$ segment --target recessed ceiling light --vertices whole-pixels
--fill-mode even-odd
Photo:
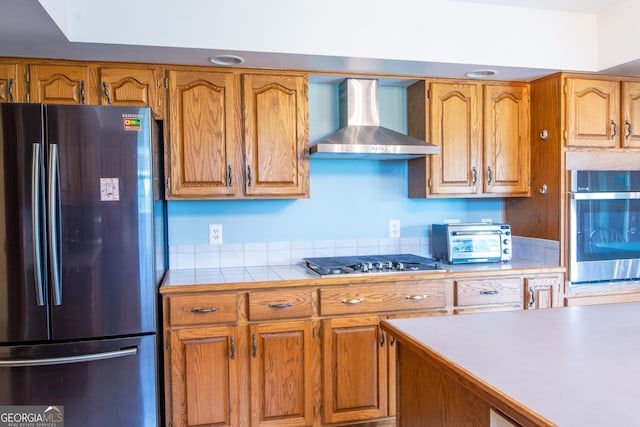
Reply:
[[[215,55],[217,56],[210,57],[209,60],[211,63],[219,65],[238,65],[244,63],[245,59],[242,57],[235,55]]]
[[[484,78],[493,76],[499,73],[495,70],[489,69],[478,69],[480,70],[475,70],[465,73],[465,76],[471,78]]]

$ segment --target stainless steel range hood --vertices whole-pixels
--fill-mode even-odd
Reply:
[[[373,79],[357,79],[349,78],[341,82],[339,89],[339,101],[340,129],[334,133],[316,143],[310,147],[310,155],[314,158],[345,159],[374,159],[385,160],[417,158],[440,153],[440,147],[381,126],[379,116],[378,81]]]

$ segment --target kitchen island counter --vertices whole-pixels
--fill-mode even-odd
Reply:
[[[458,425],[471,420],[473,425],[489,425],[489,411],[493,408],[515,421],[514,425],[603,426],[625,426],[640,425],[637,405],[640,400],[640,371],[637,367],[637,356],[640,352],[638,333],[640,322],[640,303],[614,304],[527,311],[495,312],[455,316],[405,319],[382,321],[381,328],[396,338],[398,345],[399,424],[407,427],[421,425]]]

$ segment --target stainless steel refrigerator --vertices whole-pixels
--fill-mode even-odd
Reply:
[[[23,104],[0,104],[0,405],[63,405],[65,426],[157,426],[161,420],[159,406],[158,287],[166,268],[166,211],[161,192],[161,154],[155,124],[148,108]]]

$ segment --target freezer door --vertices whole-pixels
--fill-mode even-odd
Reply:
[[[46,106],[49,152],[47,167],[47,192],[51,301],[51,327],[53,340],[114,336],[156,331],[157,290],[154,275],[153,242],[153,203],[150,112],[146,107],[70,106]]]
[[[0,347],[0,405],[31,405],[64,406],[65,426],[142,426],[155,427],[159,424],[158,387],[156,351],[156,335],[147,335],[142,337],[59,344],[47,344],[38,346]]]
[[[44,194],[42,185],[44,176],[42,161],[45,152],[42,106],[38,104],[0,104],[0,343],[44,340],[49,339],[45,263],[46,257],[44,235]]]

